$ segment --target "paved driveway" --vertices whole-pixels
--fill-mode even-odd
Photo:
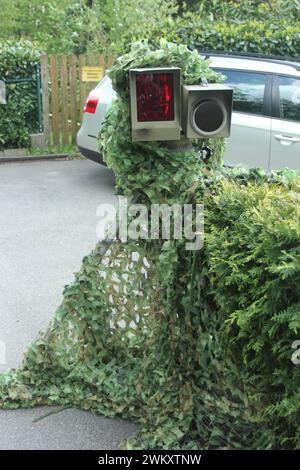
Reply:
[[[38,331],[46,326],[60,302],[64,285],[72,280],[73,273],[79,269],[83,257],[94,247],[96,240],[96,208],[100,203],[117,202],[113,190],[113,176],[109,170],[86,160],[54,161],[0,164],[0,373],[8,368],[17,366],[28,343],[34,339]],[[47,412],[47,408],[36,408],[32,410],[0,411],[0,449],[114,449],[122,439],[133,432],[134,427],[128,423],[94,416],[89,413],[77,410],[66,410],[33,424],[32,419]],[[4,343],[6,351],[5,359],[2,352]]]

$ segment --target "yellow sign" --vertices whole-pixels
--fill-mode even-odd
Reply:
[[[104,69],[103,66],[83,66],[81,70],[81,80],[84,82],[97,82],[102,79],[104,73]]]

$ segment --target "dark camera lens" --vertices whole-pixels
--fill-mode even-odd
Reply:
[[[218,102],[214,100],[205,100],[196,105],[193,115],[193,126],[197,128],[200,131],[208,132],[213,132],[220,128],[224,120],[224,114],[222,109]]]

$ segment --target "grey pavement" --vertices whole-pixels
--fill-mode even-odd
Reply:
[[[96,225],[99,220],[96,216],[96,209],[100,203],[117,203],[113,191],[113,175],[108,169],[87,160],[74,160],[72,161],[53,161],[0,164],[0,373],[19,364],[28,343],[35,338],[39,330],[46,327],[56,308],[60,303],[64,285],[72,281],[73,275],[80,267],[82,258],[96,245]],[[45,414],[49,408],[42,407],[28,410],[0,411],[0,449],[116,449],[120,441],[135,430],[134,426],[127,422],[95,416],[87,412],[69,409],[48,417],[36,423],[32,422],[35,417]],[[2,352],[5,346],[5,358]]]

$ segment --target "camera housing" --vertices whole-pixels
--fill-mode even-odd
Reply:
[[[183,139],[226,137],[230,135],[233,89],[221,84],[209,84],[205,81],[202,85],[187,85],[181,86],[181,69],[177,67],[157,67],[151,68],[130,69],[129,73],[132,134],[132,141],[179,141]]]
[[[230,135],[233,90],[225,85],[219,84],[208,84],[206,85],[186,85],[182,86],[181,108],[181,114],[182,131],[186,138],[190,139],[202,137],[207,138],[226,137]]]
[[[181,69],[177,67],[158,67],[154,68],[131,69],[129,73],[130,83],[131,114],[132,132],[132,141],[158,141],[179,140],[181,132],[180,110],[181,104]]]

